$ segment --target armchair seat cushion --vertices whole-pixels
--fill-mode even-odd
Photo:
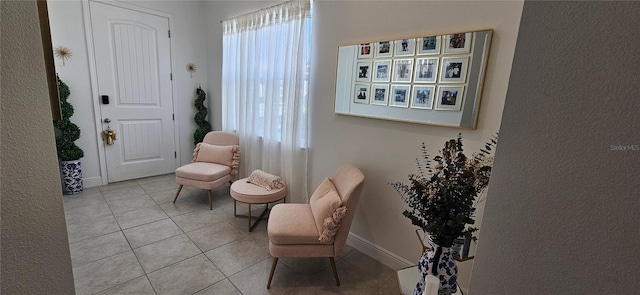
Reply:
[[[270,242],[275,245],[314,245],[325,244],[320,241],[316,223],[309,204],[277,204],[271,210],[268,225],[268,234]]]
[[[176,169],[175,173],[176,177],[179,177],[194,180],[206,182],[210,182],[224,177],[230,174],[232,168],[220,164],[204,162],[195,162],[183,166]]]

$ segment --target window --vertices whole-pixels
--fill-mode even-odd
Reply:
[[[256,169],[260,169],[270,173],[278,173],[286,180],[293,195],[291,183],[303,182],[305,192],[297,192],[306,198],[306,158],[308,140],[309,102],[309,81],[311,26],[311,3],[307,1],[290,1],[255,12],[224,21],[222,86],[223,130],[239,132],[243,153],[241,166],[247,174]],[[302,174],[304,174],[304,180],[294,178]]]

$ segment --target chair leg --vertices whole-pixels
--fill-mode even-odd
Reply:
[[[212,199],[211,190],[208,190],[208,198],[209,200],[210,210],[212,210]]]
[[[329,257],[330,262],[332,267],[333,272],[337,287],[338,286],[340,286],[339,276],[338,278],[338,276],[335,262],[334,257]]]
[[[180,192],[181,192],[181,190],[183,187],[183,185],[180,185],[178,189],[174,199],[173,201],[174,205],[176,201]]]
[[[268,289],[270,289],[270,287],[272,280],[273,276],[278,260],[278,258],[277,257],[273,257],[272,264],[268,281],[267,288]]]

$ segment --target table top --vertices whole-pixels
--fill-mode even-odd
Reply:
[[[268,190],[255,184],[249,183],[247,181],[248,178],[244,178],[233,182],[230,188],[230,195],[236,200],[244,203],[257,204],[263,204],[273,202],[280,200],[285,197],[288,191],[286,185],[284,188]]]

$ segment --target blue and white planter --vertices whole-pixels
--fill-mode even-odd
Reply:
[[[414,295],[423,295],[425,288],[425,283],[427,275],[433,275],[439,279],[440,283],[438,295],[449,295],[457,291],[457,276],[458,270],[451,252],[451,248],[438,246],[437,244],[433,243],[428,251],[424,252],[418,264],[418,270],[420,279],[414,291]]]
[[[82,172],[80,160],[74,160],[72,161],[60,161],[62,183],[63,189],[64,194],[77,194],[83,192],[83,187]]]

